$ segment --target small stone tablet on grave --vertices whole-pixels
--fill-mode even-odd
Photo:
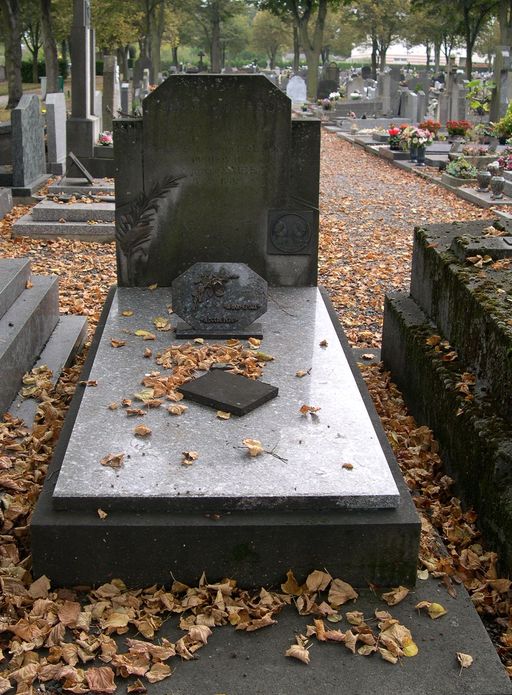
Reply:
[[[176,336],[180,338],[203,337],[219,338],[244,337],[262,337],[261,325],[253,322],[267,311],[267,282],[243,263],[196,263],[172,282],[173,312],[187,323],[176,326]]]
[[[245,415],[278,395],[278,388],[270,384],[221,370],[213,369],[203,376],[186,383],[178,389],[186,398],[211,407],[240,416]]]

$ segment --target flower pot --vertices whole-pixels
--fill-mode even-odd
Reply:
[[[493,199],[500,199],[503,197],[503,193],[505,180],[502,176],[493,176],[490,181],[491,197]]]
[[[423,145],[417,147],[417,166],[425,166],[426,147]]]
[[[477,190],[480,192],[485,192],[488,190],[492,176],[490,172],[482,169],[477,172],[477,179],[478,185]]]
[[[410,148],[410,161],[413,162],[417,161],[417,155],[418,149],[416,145],[412,145],[411,143]]]

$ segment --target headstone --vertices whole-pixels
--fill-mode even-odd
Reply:
[[[112,131],[112,119],[117,117],[117,113],[120,106],[120,92],[118,71],[117,60],[116,56],[104,56],[103,83],[102,123],[102,130]]]
[[[291,99],[292,103],[299,104],[304,104],[307,100],[307,87],[305,81],[300,76],[296,75],[291,78],[287,84],[286,89],[286,95]]]
[[[64,172],[67,149],[66,146],[66,108],[65,97],[63,92],[48,94],[46,98],[46,115],[47,137],[48,165],[48,173],[53,174],[62,175]]]
[[[124,115],[127,115],[129,112],[129,92],[130,86],[128,82],[122,82],[120,90],[120,108]]]
[[[317,98],[320,99],[328,98],[331,93],[337,92],[339,88],[338,83],[332,80],[320,80],[318,83],[317,94]]]
[[[97,121],[98,133],[105,129],[103,123],[103,94],[101,90],[95,90],[94,95],[94,111],[96,115]]]
[[[324,65],[323,69],[322,74],[323,79],[332,81],[339,85],[339,80],[340,70],[335,62],[330,62],[328,65]]]
[[[196,262],[244,262],[272,285],[307,285],[316,283],[318,223],[319,120],[291,121],[291,101],[263,75],[172,75],[143,101],[143,118],[114,121],[114,150],[116,169],[116,203],[118,278],[120,285],[146,286],[153,283],[165,286]],[[275,247],[276,225],[283,217],[283,230],[279,248]],[[296,234],[309,236],[309,245],[296,244]]]
[[[255,336],[254,330],[261,332],[261,327],[251,328],[255,320],[264,314],[267,308],[267,283],[245,264],[237,263],[199,263],[195,264],[172,282],[173,312],[189,325],[185,328],[178,326],[176,337],[187,335],[192,332],[194,337],[220,336],[224,337],[247,336]]]
[[[391,115],[398,115],[399,113],[400,95],[399,88],[401,80],[401,74],[399,66],[392,66],[389,73],[390,77],[390,90],[391,108]]]
[[[365,80],[371,78],[372,72],[371,67],[368,65],[364,65],[361,70],[361,77]]]
[[[418,123],[424,121],[427,111],[427,96],[424,91],[417,92],[417,111],[416,120]]]
[[[135,63],[134,69],[133,80],[134,84],[138,85],[139,82],[143,80],[144,72],[146,69],[149,70],[149,79],[151,83],[152,77],[153,66],[151,60],[145,56],[140,56]]]
[[[418,105],[418,98],[417,94],[409,90],[404,90],[401,95],[400,108],[400,116],[407,119],[412,123],[417,123]]]
[[[13,177],[13,189],[21,189],[17,192],[13,190],[13,194],[29,195],[31,190],[41,185],[48,178],[46,174],[46,162],[43,123],[39,99],[36,94],[22,96],[17,106],[11,113],[12,133]]]
[[[512,81],[510,77],[510,73],[512,66],[510,52],[510,47],[498,45],[496,49],[494,68],[494,80],[495,86],[492,98],[489,117],[491,122],[495,122],[505,115],[508,105],[512,98]]]
[[[90,24],[90,5],[89,0],[74,0],[73,7],[73,22],[71,33],[72,87],[72,112],[71,117],[67,122],[67,146],[79,156],[92,157],[99,130],[98,120],[94,115],[94,94],[95,86],[91,79],[93,71],[91,63],[91,49],[94,45],[94,38]]]

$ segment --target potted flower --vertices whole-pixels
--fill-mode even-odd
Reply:
[[[413,128],[410,141],[412,147],[416,147],[417,157],[417,162],[418,166],[425,166],[425,159],[426,147],[432,143],[434,137],[432,133],[428,130],[420,128]]]
[[[400,138],[401,132],[400,128],[396,127],[397,126],[393,126],[388,129],[389,141],[388,139],[390,149],[395,151],[400,150],[401,141]]]
[[[112,146],[113,144],[113,137],[112,132],[108,131],[104,131],[99,134],[98,140],[98,144],[104,146]]]
[[[439,121],[432,119],[427,119],[419,124],[419,128],[424,130],[428,130],[429,132],[433,134],[434,138],[437,138],[437,133],[441,128],[441,124]]]
[[[448,132],[449,136],[459,136],[464,137],[471,128],[472,127],[471,123],[466,120],[462,119],[463,120],[451,120],[447,121],[446,125]]]
[[[476,180],[477,174],[477,169],[465,159],[462,155],[455,160],[450,162],[449,163],[442,175],[442,181],[453,187],[458,187],[468,183],[470,180]]]
[[[512,110],[510,106],[509,106],[505,115],[498,121],[494,125],[494,133],[499,139],[500,144],[505,144],[507,139],[512,136]]]
[[[322,99],[321,103],[323,110],[327,110],[326,111],[331,109],[331,102],[329,98],[325,98],[323,99]]]

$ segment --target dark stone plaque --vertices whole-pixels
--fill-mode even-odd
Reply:
[[[298,211],[272,210],[269,214],[268,236],[267,253],[272,254],[299,255],[309,255],[313,252],[314,224],[314,216],[313,211],[302,210]]]
[[[183,319],[189,326],[183,332],[183,338],[192,335],[213,335],[217,337],[233,335],[248,327],[267,310],[267,283],[246,265],[241,263],[196,263],[172,282],[173,309],[176,315]],[[181,333],[177,330],[178,338]]]
[[[178,389],[185,397],[202,404],[241,416],[253,410],[278,395],[278,388],[267,383],[237,375],[221,370],[212,370],[205,375],[185,384]]]

